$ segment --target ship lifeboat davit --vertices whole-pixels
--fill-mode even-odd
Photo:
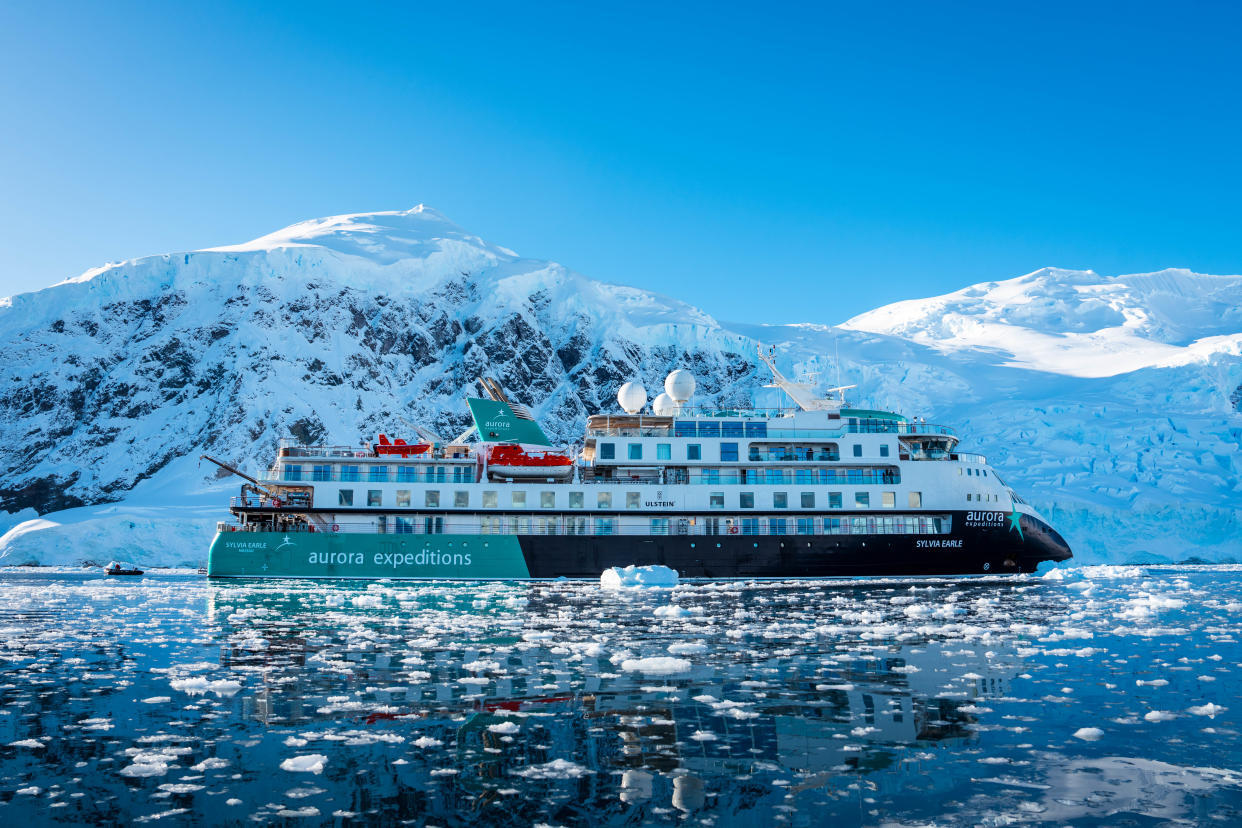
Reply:
[[[573,473],[573,459],[565,453],[553,450],[547,451],[526,450],[521,445],[503,444],[492,447],[488,460],[490,470],[496,477],[521,478],[553,478],[562,479],[571,477]]]
[[[388,437],[384,434],[379,434],[377,443],[372,446],[376,456],[394,456],[409,457],[423,454],[430,450],[432,446],[427,443],[407,444],[404,439],[398,438],[390,442]]]

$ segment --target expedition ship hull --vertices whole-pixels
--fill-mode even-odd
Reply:
[[[1031,572],[1043,561],[1062,561],[1072,556],[1066,542],[1045,523],[1025,514],[1012,527],[967,526],[967,512],[955,513],[951,534],[761,535],[738,534],[633,536],[627,535],[411,534],[219,532],[208,555],[209,577],[506,580],[565,578],[597,579],[604,570],[616,566],[661,564],[677,571],[682,578],[785,578],[893,575],[953,575]]]

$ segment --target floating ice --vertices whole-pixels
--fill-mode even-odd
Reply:
[[[568,760],[558,758],[543,764],[535,765],[513,771],[514,775],[532,779],[571,779],[578,778],[594,772],[587,768]]]
[[[1194,715],[1203,716],[1207,716],[1214,719],[1216,714],[1222,712],[1228,708],[1210,702],[1203,705],[1189,707],[1188,711]]]
[[[493,733],[511,735],[520,732],[520,726],[512,721],[506,721],[498,724],[489,725],[488,730]]]
[[[1165,711],[1153,710],[1144,715],[1144,720],[1151,722],[1159,722],[1168,721],[1177,718],[1177,714]]]
[[[658,656],[638,659],[627,659],[622,662],[621,669],[627,672],[640,672],[647,675],[670,675],[688,672],[692,666],[689,660],[679,658]]]
[[[20,747],[34,749],[41,749],[45,747],[43,743],[35,739],[24,739],[9,743],[9,747]]]
[[[1102,729],[1095,727],[1084,727],[1075,731],[1073,735],[1076,738],[1087,741],[1095,741],[1101,738],[1105,734]]]
[[[679,581],[678,574],[675,570],[659,565],[637,566],[632,565],[624,567],[613,567],[603,572],[600,577],[600,588],[612,590],[638,588],[672,588],[677,586]]]
[[[309,754],[288,758],[281,762],[281,769],[292,772],[308,772],[320,775],[328,761],[327,757],[321,754]]]
[[[170,684],[173,689],[184,692],[191,696],[202,695],[210,692],[219,697],[231,697],[241,690],[241,684],[237,681],[225,679],[210,681],[202,677],[172,680]]]

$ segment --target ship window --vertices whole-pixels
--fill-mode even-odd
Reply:
[[[721,425],[721,434],[725,437],[739,437],[744,436],[743,422],[738,421],[724,421]]]
[[[720,483],[720,473],[718,469],[704,469],[702,473],[702,482],[709,484]]]
[[[541,499],[540,508],[555,508],[555,492],[551,491],[542,491],[540,495]]]
[[[754,508],[754,496],[753,492],[743,492],[739,494],[739,508]]]
[[[917,509],[922,507],[921,496],[921,492],[913,491],[908,493],[909,508]]]
[[[773,495],[773,508],[780,509],[788,508],[788,495],[784,492],[775,492]]]
[[[454,496],[454,508],[465,508],[469,506],[469,491],[455,491]]]
[[[787,534],[787,522],[785,518],[771,518],[768,522],[768,534],[773,535],[783,535]]]
[[[387,478],[387,466],[370,465],[369,470],[369,481],[374,482],[386,482]]]
[[[650,522],[650,535],[669,535],[669,518],[652,518]]]
[[[831,508],[839,509],[843,507],[842,494],[841,492],[829,492],[829,501],[828,506]]]
[[[759,520],[756,518],[743,518],[741,521],[743,535],[755,535],[759,534]]]
[[[880,456],[885,457],[889,456],[889,446],[886,444],[882,444],[880,447]]]
[[[338,500],[338,505],[340,506],[353,507],[353,489],[343,489],[339,491]]]
[[[583,535],[587,534],[587,523],[588,519],[584,517],[569,517],[565,519],[565,533],[572,535]]]
[[[574,492],[574,491],[569,492],[568,501],[570,508],[584,508],[584,493],[580,491]]]
[[[399,516],[395,518],[395,531],[399,534],[413,534],[413,524],[410,519]]]
[[[722,462],[738,461],[738,443],[727,443],[721,442],[720,447],[720,458]]]
[[[616,521],[612,518],[597,518],[595,522],[595,535],[612,535],[615,533]]]
[[[367,501],[367,507],[378,507],[382,505],[382,490],[368,490]]]
[[[988,475],[987,470],[982,470],[982,473],[984,477],[987,477]]]
[[[597,508],[612,508],[612,494],[609,492],[597,492]]]
[[[814,534],[814,518],[799,518],[797,521],[797,533],[800,535],[810,535]]]
[[[439,534],[443,533],[443,517],[426,517],[424,521],[424,534]]]
[[[439,507],[440,503],[439,491],[425,491],[425,506],[427,507],[434,508]]]
[[[484,491],[482,494],[482,508],[498,508],[498,492],[493,490],[491,491]]]
[[[674,426],[674,437],[695,437],[697,432],[695,421],[675,421]]]
[[[396,495],[396,507],[410,507],[411,503],[411,494],[410,490],[397,490]]]
[[[643,452],[642,453],[643,446],[639,443],[630,443],[628,446],[628,459],[633,460],[641,460]]]
[[[862,448],[861,444],[855,444],[853,447],[853,456],[858,457],[862,457]]]
[[[326,481],[331,480],[331,465],[314,465],[312,471],[312,479],[318,481]]]
[[[657,460],[671,460],[671,444],[660,443],[656,445],[657,450],[657,454],[656,456]]]
[[[689,444],[687,447],[687,460],[693,460],[697,461],[702,459],[702,449],[701,444]]]
[[[526,491],[513,491],[511,494],[511,505],[514,507],[526,507]]]
[[[855,508],[869,508],[869,493],[865,492],[855,492]]]
[[[611,443],[601,443],[599,446],[599,455],[600,459],[607,460],[615,459],[615,444]]]
[[[888,491],[890,492],[882,492],[882,508],[895,508],[895,492]]]
[[[767,422],[745,422],[745,436],[750,437],[767,437]]]
[[[626,492],[626,509],[640,509],[640,492]]]
[[[720,437],[719,422],[700,422],[698,425],[698,437]]]
[[[283,479],[289,481],[300,481],[302,468],[301,465],[295,464],[286,464],[283,468]]]
[[[814,492],[801,492],[801,508],[815,508],[815,496]]]
[[[397,466],[396,475],[397,482],[413,482],[417,480],[417,468],[413,466]]]
[[[967,492],[966,497],[966,499],[969,503],[972,499],[972,494]]]
[[[341,467],[341,481],[359,481],[359,467],[356,466],[345,465]]]
[[[709,496],[709,507],[713,509],[723,509],[724,505],[725,497],[723,492],[712,492]]]
[[[458,466],[453,468],[453,482],[472,482],[473,471],[470,467]]]

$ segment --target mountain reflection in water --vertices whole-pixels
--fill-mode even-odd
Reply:
[[[930,821],[1110,823],[1122,815],[1158,820],[1237,814],[1242,778],[1233,762],[1239,738],[1225,700],[1237,694],[1238,618],[1221,591],[1242,592],[1221,570],[1184,569],[1050,581],[1035,578],[690,584],[666,591],[609,593],[592,584],[209,583],[167,575],[121,585],[77,574],[6,574],[0,582],[0,626],[5,629],[0,815],[91,824],[163,815],[180,820],[448,824],[644,824],[785,825],[915,823]]]

